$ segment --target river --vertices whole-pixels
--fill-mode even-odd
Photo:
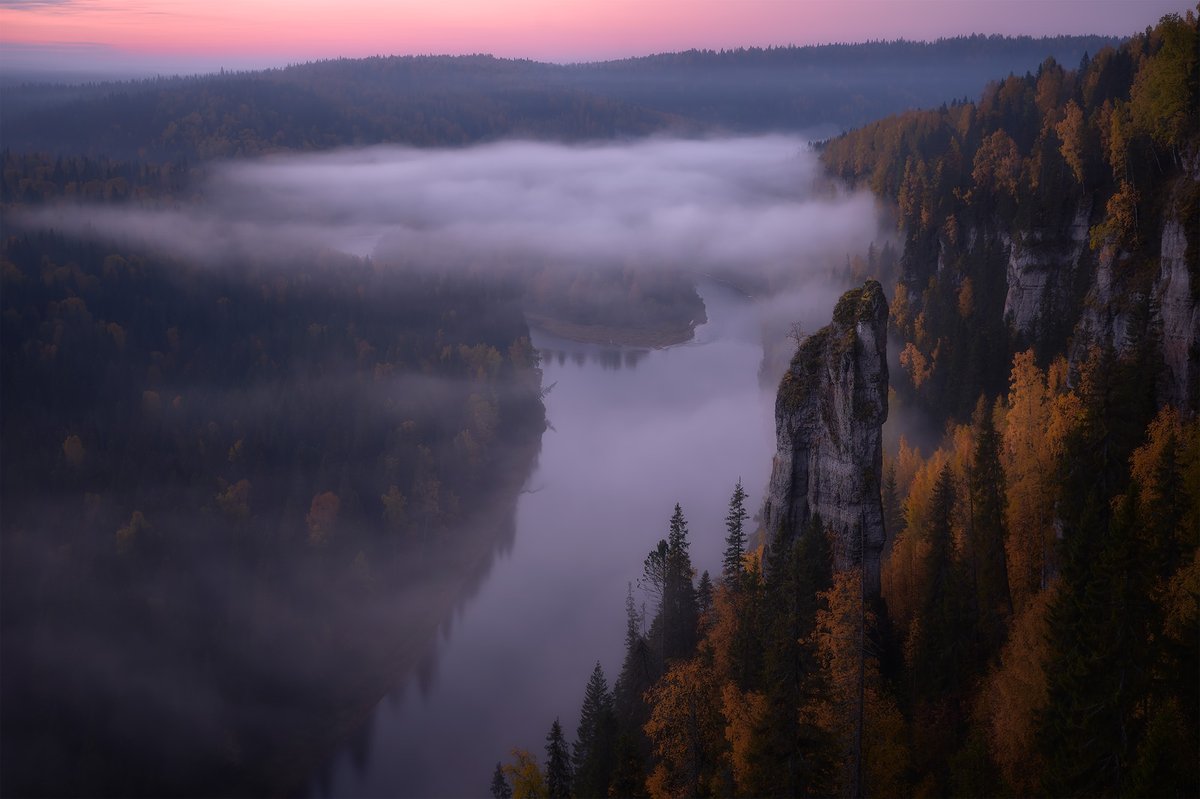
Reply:
[[[709,282],[699,288],[709,316],[691,342],[657,351],[617,350],[562,340],[534,331],[534,343],[542,354],[548,421],[538,465],[518,504],[515,540],[509,552],[501,554],[477,591],[446,627],[421,667],[379,705],[354,743],[337,755],[312,793],[338,797],[387,796],[486,796],[496,761],[508,760],[512,746],[525,747],[543,761],[545,736],[556,716],[573,740],[586,682],[598,660],[612,685],[623,655],[625,587],[639,576],[644,556],[666,532],[674,504],[679,501],[689,522],[692,559],[698,571],[719,572],[728,499],[740,476],[750,497],[747,508],[756,509],[768,478],[774,445],[772,395],[760,388],[761,335],[754,304],[724,286]]]

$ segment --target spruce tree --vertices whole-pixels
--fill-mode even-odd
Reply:
[[[649,714],[644,699],[645,691],[652,685],[655,678],[651,648],[641,631],[643,617],[634,600],[632,585],[627,587],[627,596],[625,605],[626,619],[625,653],[620,674],[614,686],[614,707],[619,724],[619,729],[630,734],[636,740],[641,741],[641,728]]]
[[[695,648],[698,625],[698,609],[696,593],[692,580],[694,571],[690,560],[687,523],[683,515],[681,506],[677,503],[670,521],[661,619],[663,650],[663,669],[673,660],[689,657]]]
[[[610,776],[615,767],[615,751],[617,728],[613,697],[609,692],[607,682],[599,662],[597,662],[586,687],[576,739],[573,746],[572,761],[574,769],[574,795],[580,799],[588,799],[607,796]]]
[[[954,555],[952,523],[955,499],[953,476],[948,463],[940,472],[933,489],[930,528],[927,532],[929,547],[926,563],[927,578],[919,611],[920,637],[911,666],[918,697],[927,700],[942,698],[948,694],[956,694],[962,683],[965,648],[964,637],[969,635],[961,576]]]
[[[507,780],[501,763],[497,761],[490,788],[490,792],[493,799],[512,799],[513,793],[512,789]]]
[[[819,605],[818,594],[832,585],[832,561],[820,514],[814,514],[803,534],[790,541],[781,528],[771,542],[766,580],[766,636],[762,682],[767,704],[766,712],[752,734],[749,757],[752,767],[745,784],[751,795],[792,796],[828,794],[834,759],[829,736],[815,725],[801,721],[799,708],[823,691],[818,660],[812,637]]]
[[[546,738],[545,750],[547,755],[545,776],[549,799],[570,799],[572,779],[569,750],[558,719],[556,717]]]
[[[973,454],[969,484],[971,504],[971,520],[968,539],[974,587],[976,620],[973,627],[979,642],[977,654],[982,664],[995,654],[1006,638],[1008,624],[1012,614],[1012,605],[1007,576],[1007,565],[1004,545],[1007,533],[1004,516],[1006,491],[1005,476],[999,457],[1000,437],[994,426],[991,409],[981,396],[975,412],[976,444]]]
[[[642,749],[636,737],[630,733],[624,732],[618,736],[615,750],[616,766],[611,780],[610,795],[616,797],[630,797],[639,798],[645,796],[646,768]]]
[[[713,606],[713,585],[707,569],[702,574],[696,589],[697,607],[700,621],[701,633],[705,629],[704,625],[708,623],[709,616]]]
[[[723,559],[722,580],[727,589],[735,592],[740,588],[744,571],[744,560],[746,541],[744,523],[749,515],[745,509],[746,496],[739,478],[729,503],[729,509],[725,520],[727,529],[726,546]]]

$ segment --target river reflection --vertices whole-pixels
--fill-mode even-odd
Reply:
[[[646,349],[601,347],[586,345],[587,349],[566,350],[553,346],[540,346],[539,351],[543,365],[565,366],[568,362],[579,368],[597,364],[601,369],[615,371],[623,369],[635,369],[646,357],[650,351]],[[535,332],[535,340],[547,335]]]
[[[761,332],[752,304],[722,286],[701,286],[709,322],[698,328],[693,342],[662,350],[624,350],[565,341],[534,331],[534,343],[542,354],[548,420],[539,463],[517,507],[512,549],[500,553],[472,599],[464,603],[413,673],[375,711],[370,720],[316,781],[314,793],[335,796],[474,796],[486,794],[495,762],[508,759],[512,746],[528,748],[541,760],[546,733],[556,716],[572,739],[584,686],[597,659],[613,681],[622,656],[625,586],[637,578],[644,555],[665,534],[674,503],[680,502],[689,521],[693,559],[699,570],[719,571],[727,501],[739,477],[756,505],[768,476],[773,450],[773,395],[760,389]]]

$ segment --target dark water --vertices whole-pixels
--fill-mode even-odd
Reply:
[[[762,352],[755,305],[719,285],[701,286],[709,320],[688,344],[657,351],[619,351],[533,335],[543,355],[544,384],[554,386],[545,400],[551,428],[544,435],[540,461],[518,506],[515,540],[426,657],[423,667],[379,705],[356,741],[336,757],[327,777],[313,792],[338,796],[486,796],[494,767],[515,745],[529,749],[542,761],[545,734],[557,716],[572,740],[586,681],[598,659],[612,684],[622,656],[626,586],[638,576],[645,554],[666,534],[674,503],[680,501],[690,525],[691,553],[697,569],[718,573],[724,533],[723,518],[735,482],[741,477],[755,507],[768,477],[773,449],[772,397],[760,388],[757,374]]]

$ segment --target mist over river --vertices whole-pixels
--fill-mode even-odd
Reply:
[[[760,388],[761,335],[755,303],[723,286],[708,282],[699,287],[709,316],[690,343],[661,350],[620,350],[562,340],[534,331],[534,342],[541,353],[549,428],[544,434],[539,464],[518,504],[515,541],[498,559],[478,590],[447,627],[415,675],[407,675],[312,788],[314,794],[337,796],[476,796],[486,794],[496,761],[509,760],[511,747],[526,747],[542,761],[545,736],[556,716],[572,740],[586,682],[597,659],[612,685],[623,653],[625,587],[639,576],[644,555],[666,534],[674,503],[680,502],[689,523],[692,559],[698,571],[719,572],[727,502],[740,476],[750,497],[748,507],[756,510],[769,473],[774,444],[772,394]]]

